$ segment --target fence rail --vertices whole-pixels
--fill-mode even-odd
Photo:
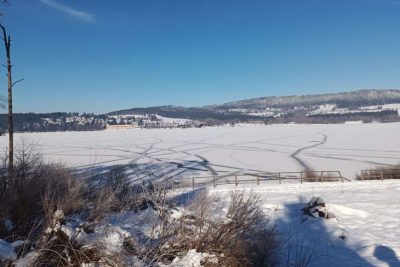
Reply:
[[[266,172],[258,173],[251,173],[247,172],[241,173],[236,173],[227,175],[203,176],[187,178],[177,181],[170,181],[173,188],[186,187],[192,187],[192,188],[210,185],[215,187],[219,185],[233,184],[237,186],[240,184],[255,184],[259,185],[264,182],[276,181],[280,183],[287,181],[299,181],[300,183],[307,182],[328,182],[339,181],[343,182],[351,180],[342,176],[340,171],[305,171],[303,172],[280,172],[270,173]]]

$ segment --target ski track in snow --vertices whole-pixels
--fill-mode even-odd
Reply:
[[[312,169],[307,165],[304,160],[301,159],[298,155],[304,151],[311,148],[314,148],[321,145],[326,143],[328,138],[327,135],[320,133],[321,136],[323,136],[323,140],[319,142],[316,144],[300,148],[290,155],[294,160],[298,162],[303,169],[304,171]]]
[[[97,167],[106,170],[116,165],[123,166],[132,176],[132,182],[141,182],[145,179],[154,180],[178,179],[185,177],[217,175],[222,177],[236,174],[244,170],[257,172],[268,171],[296,171],[316,167],[323,170],[342,170],[348,178],[353,178],[355,173],[363,169],[379,165],[389,166],[399,163],[400,155],[400,123],[387,124],[345,125],[281,125],[265,126],[221,127],[197,129],[147,130],[124,130],[88,132],[42,133],[15,134],[37,145],[47,159],[64,162],[73,168],[81,169]],[[220,184],[216,188],[210,187],[208,191],[226,201],[236,189],[259,195],[264,208],[278,226],[281,233],[299,233],[298,242],[310,242],[315,245],[319,258],[309,266],[378,266],[385,267],[400,266],[399,256],[400,216],[398,202],[400,190],[400,181],[369,181],[345,183],[270,184],[229,186]],[[328,209],[336,215],[336,220],[312,220],[302,223],[300,210],[304,201],[316,196],[326,199]],[[3,136],[0,140],[0,148],[5,151],[8,139]],[[337,237],[342,235],[346,236],[345,241]],[[316,136],[321,136],[320,140],[316,141]]]
[[[305,169],[337,170],[342,172],[346,178],[353,178],[359,170],[377,166],[390,166],[398,163],[400,158],[400,142],[398,135],[400,124],[324,125],[282,125],[260,126],[216,127],[197,129],[149,129],[119,130],[91,132],[24,133],[17,133],[15,140],[22,139],[25,143],[35,143],[46,159],[67,164],[71,167],[84,170],[95,166],[105,169],[114,165],[126,165],[132,174],[135,170],[142,170],[146,173],[154,173],[155,179],[169,179],[174,176],[178,179],[182,177],[218,175],[240,171],[267,172],[301,171]],[[6,137],[0,137],[0,150],[6,151]],[[323,136],[319,142],[310,144],[318,136]]]

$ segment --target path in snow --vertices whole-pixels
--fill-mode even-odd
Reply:
[[[302,166],[304,171],[311,170],[310,166],[307,165],[303,160],[298,157],[299,154],[308,149],[313,148],[314,148],[321,145],[326,143],[327,139],[327,135],[321,133],[322,137],[323,135],[323,140],[319,142],[316,144],[309,146],[304,147],[297,150],[293,153],[290,156],[295,160]]]

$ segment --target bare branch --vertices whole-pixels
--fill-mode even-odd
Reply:
[[[23,81],[25,79],[20,79],[12,83],[12,87],[18,83]]]
[[[6,34],[6,30],[4,26],[0,23],[0,28],[2,29],[3,35],[3,40],[6,41],[7,39]]]

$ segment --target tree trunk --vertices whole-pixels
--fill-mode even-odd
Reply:
[[[11,186],[13,187],[15,186],[14,175],[14,154],[13,131],[13,122],[12,99],[12,89],[13,85],[12,78],[12,69],[10,48],[11,46],[11,40],[10,36],[7,36],[6,30],[4,26],[0,24],[0,28],[2,29],[3,33],[3,39],[5,47],[6,53],[6,58],[7,62],[6,62],[8,86],[8,123],[9,143],[8,168],[8,172],[10,180]]]
[[[14,129],[13,124],[13,120],[12,99],[12,80],[11,67],[12,69],[9,51],[7,54],[7,68],[8,90],[8,121],[9,143],[9,164],[8,166],[9,174],[12,180],[14,180],[14,152],[13,131]]]

